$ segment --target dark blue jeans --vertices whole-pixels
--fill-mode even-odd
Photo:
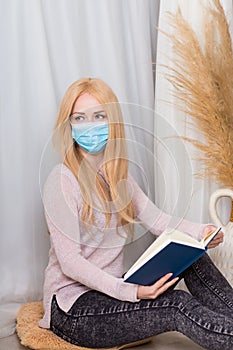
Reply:
[[[120,301],[97,291],[90,291],[80,296],[67,313],[61,310],[54,295],[52,302],[51,311],[51,329],[54,333],[70,343],[85,347],[96,348],[111,347],[136,341],[170,331],[179,331],[206,349],[216,350],[233,349],[233,289],[214,265],[206,254],[183,273],[183,277],[189,290],[190,294],[182,290],[175,290],[171,288],[154,300],[142,300],[136,303]]]

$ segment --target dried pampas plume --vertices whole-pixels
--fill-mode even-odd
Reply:
[[[170,14],[169,22],[173,30],[172,34],[163,33],[173,42],[175,57],[174,64],[174,68],[166,66],[170,72],[165,76],[175,88],[175,96],[179,102],[178,107],[190,117],[190,123],[202,133],[204,141],[201,142],[197,140],[183,137],[184,139],[192,143],[200,152],[200,159],[203,163],[203,167],[200,171],[199,175],[203,177],[208,177],[210,180],[215,181],[227,187],[233,187],[233,55],[231,38],[228,23],[223,8],[218,0],[213,0],[205,11],[203,27],[204,29],[204,45],[200,44],[196,34],[183,17],[180,10],[175,14]]]

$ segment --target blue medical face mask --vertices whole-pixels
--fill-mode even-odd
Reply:
[[[106,145],[108,140],[109,128],[108,123],[102,122],[84,122],[86,123],[75,124],[71,124],[72,126],[72,136],[73,138],[81,148],[88,152],[92,154],[96,154],[100,152],[104,149]]]

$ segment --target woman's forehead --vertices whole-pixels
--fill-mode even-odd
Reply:
[[[102,106],[96,98],[88,93],[84,93],[84,94],[78,97],[74,104],[73,109],[76,112],[81,112],[94,111],[99,109],[99,108],[103,109]]]

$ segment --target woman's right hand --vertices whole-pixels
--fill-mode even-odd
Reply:
[[[137,295],[138,299],[155,299],[160,295],[165,292],[165,291],[179,280],[179,277],[177,277],[168,282],[167,281],[171,278],[172,274],[173,273],[168,273],[152,285],[150,286],[145,286],[139,285]]]

